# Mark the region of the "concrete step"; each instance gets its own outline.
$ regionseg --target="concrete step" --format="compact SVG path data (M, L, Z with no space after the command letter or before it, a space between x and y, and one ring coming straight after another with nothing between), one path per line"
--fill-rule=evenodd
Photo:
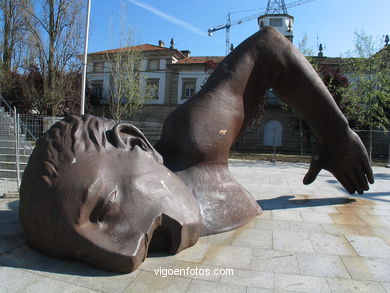
M10 192L6 192L1 195L0 193L0 196L2 198L19 198L19 192L15 191L8 191Z
M0 161L0 170L9 170L16 171L16 162L10 162ZM26 167L27 163L25 162L20 162L19 167L22 172Z
M0 141L5 140L13 140L15 137L16 136L12 133L10 133L0 132Z
M15 141L13 140L1 140L0 143L0 147L15 147Z
M12 147L0 147L0 154L7 154L14 155L15 153L15 148L14 146ZM24 148L20 146L19 147L19 154L24 155L28 155L32 153L33 148Z
M16 155L14 154L0 154L0 161L5 162L16 162ZM19 154L19 158L20 162L27 163L29 159L30 155L28 154Z
M16 178L1 178L0 176L0 197L9 196L7 197L14 196L17 192L18 188L17 186L17 182Z
M0 169L0 178L15 179L16 179L16 170L10 170L4 169ZM20 178L22 178L23 173L22 169L19 174L20 174Z

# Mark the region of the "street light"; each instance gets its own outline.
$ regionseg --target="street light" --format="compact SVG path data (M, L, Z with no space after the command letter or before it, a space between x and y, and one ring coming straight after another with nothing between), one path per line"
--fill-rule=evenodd
M90 14L91 0L88 0L87 13L86 23L85 32L84 54L83 59L83 68L82 77L81 96L80 111L80 115L84 115L85 111L85 99L86 81L87 61L88 42L89 36L89 30Z

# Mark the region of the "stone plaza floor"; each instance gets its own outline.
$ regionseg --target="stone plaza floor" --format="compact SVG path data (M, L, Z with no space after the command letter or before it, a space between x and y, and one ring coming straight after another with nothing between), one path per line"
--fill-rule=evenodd
M196 245L173 256L155 254L147 258L137 271L130 274L113 274L76 261L66 261L47 257L29 248L25 243L22 229L18 221L18 199L0 199L0 292L210 292L248 292L390 292L390 169L382 167L373 167L376 182L365 195L348 195L329 172L322 171L316 181L307 187L301 183L308 166L304 164L232 160L230 164L230 169L239 182L249 190L263 209L263 213L243 227L233 231L201 238Z

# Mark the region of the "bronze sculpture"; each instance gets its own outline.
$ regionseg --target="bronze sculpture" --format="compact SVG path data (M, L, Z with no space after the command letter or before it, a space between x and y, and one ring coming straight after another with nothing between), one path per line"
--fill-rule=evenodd
M164 250L175 253L196 243L199 236L228 231L244 224L262 211L251 196L232 176L227 168L229 149L253 117L256 108L267 88L272 88L277 95L300 113L318 136L320 145L319 152L313 156L309 170L304 179L305 184L312 183L322 168L331 172L350 193L368 191L368 182L373 183L373 177L365 149L359 138L351 129L326 88L305 58L286 38L272 28L266 27L243 42L218 66L202 89L190 100L176 109L166 120L160 141L153 148L141 132L130 124L116 124L110 120L89 116L67 118L53 126L39 141L24 174L20 194L20 217L29 245L52 256L77 258L104 269L120 272L130 272L136 269L147 255L148 250Z

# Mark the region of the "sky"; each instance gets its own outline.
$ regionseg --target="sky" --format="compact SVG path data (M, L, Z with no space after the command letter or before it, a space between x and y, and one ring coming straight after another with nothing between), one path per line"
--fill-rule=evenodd
M225 30L216 31L211 37L207 35L208 28L226 23L227 14L232 11L231 20L233 21L262 12L266 7L268 0L179 0L91 0L91 12L89 45L88 52L95 52L119 47L119 33L121 26L125 25L133 31L134 44L148 44L157 45L159 40L163 40L168 47L172 37L174 39L175 47L180 50L191 50L191 56L225 56ZM307 35L307 47L317 54L319 44L323 43L325 56L332 57L348 56L354 48L354 32L363 30L377 42L384 45L384 36L390 33L390 0L314 0L288 9L288 13L295 17L294 30L294 43L296 46ZM230 30L230 41L236 46L258 30L257 18L232 26ZM285 0L287 5L298 0ZM124 14L127 20L122 21Z

